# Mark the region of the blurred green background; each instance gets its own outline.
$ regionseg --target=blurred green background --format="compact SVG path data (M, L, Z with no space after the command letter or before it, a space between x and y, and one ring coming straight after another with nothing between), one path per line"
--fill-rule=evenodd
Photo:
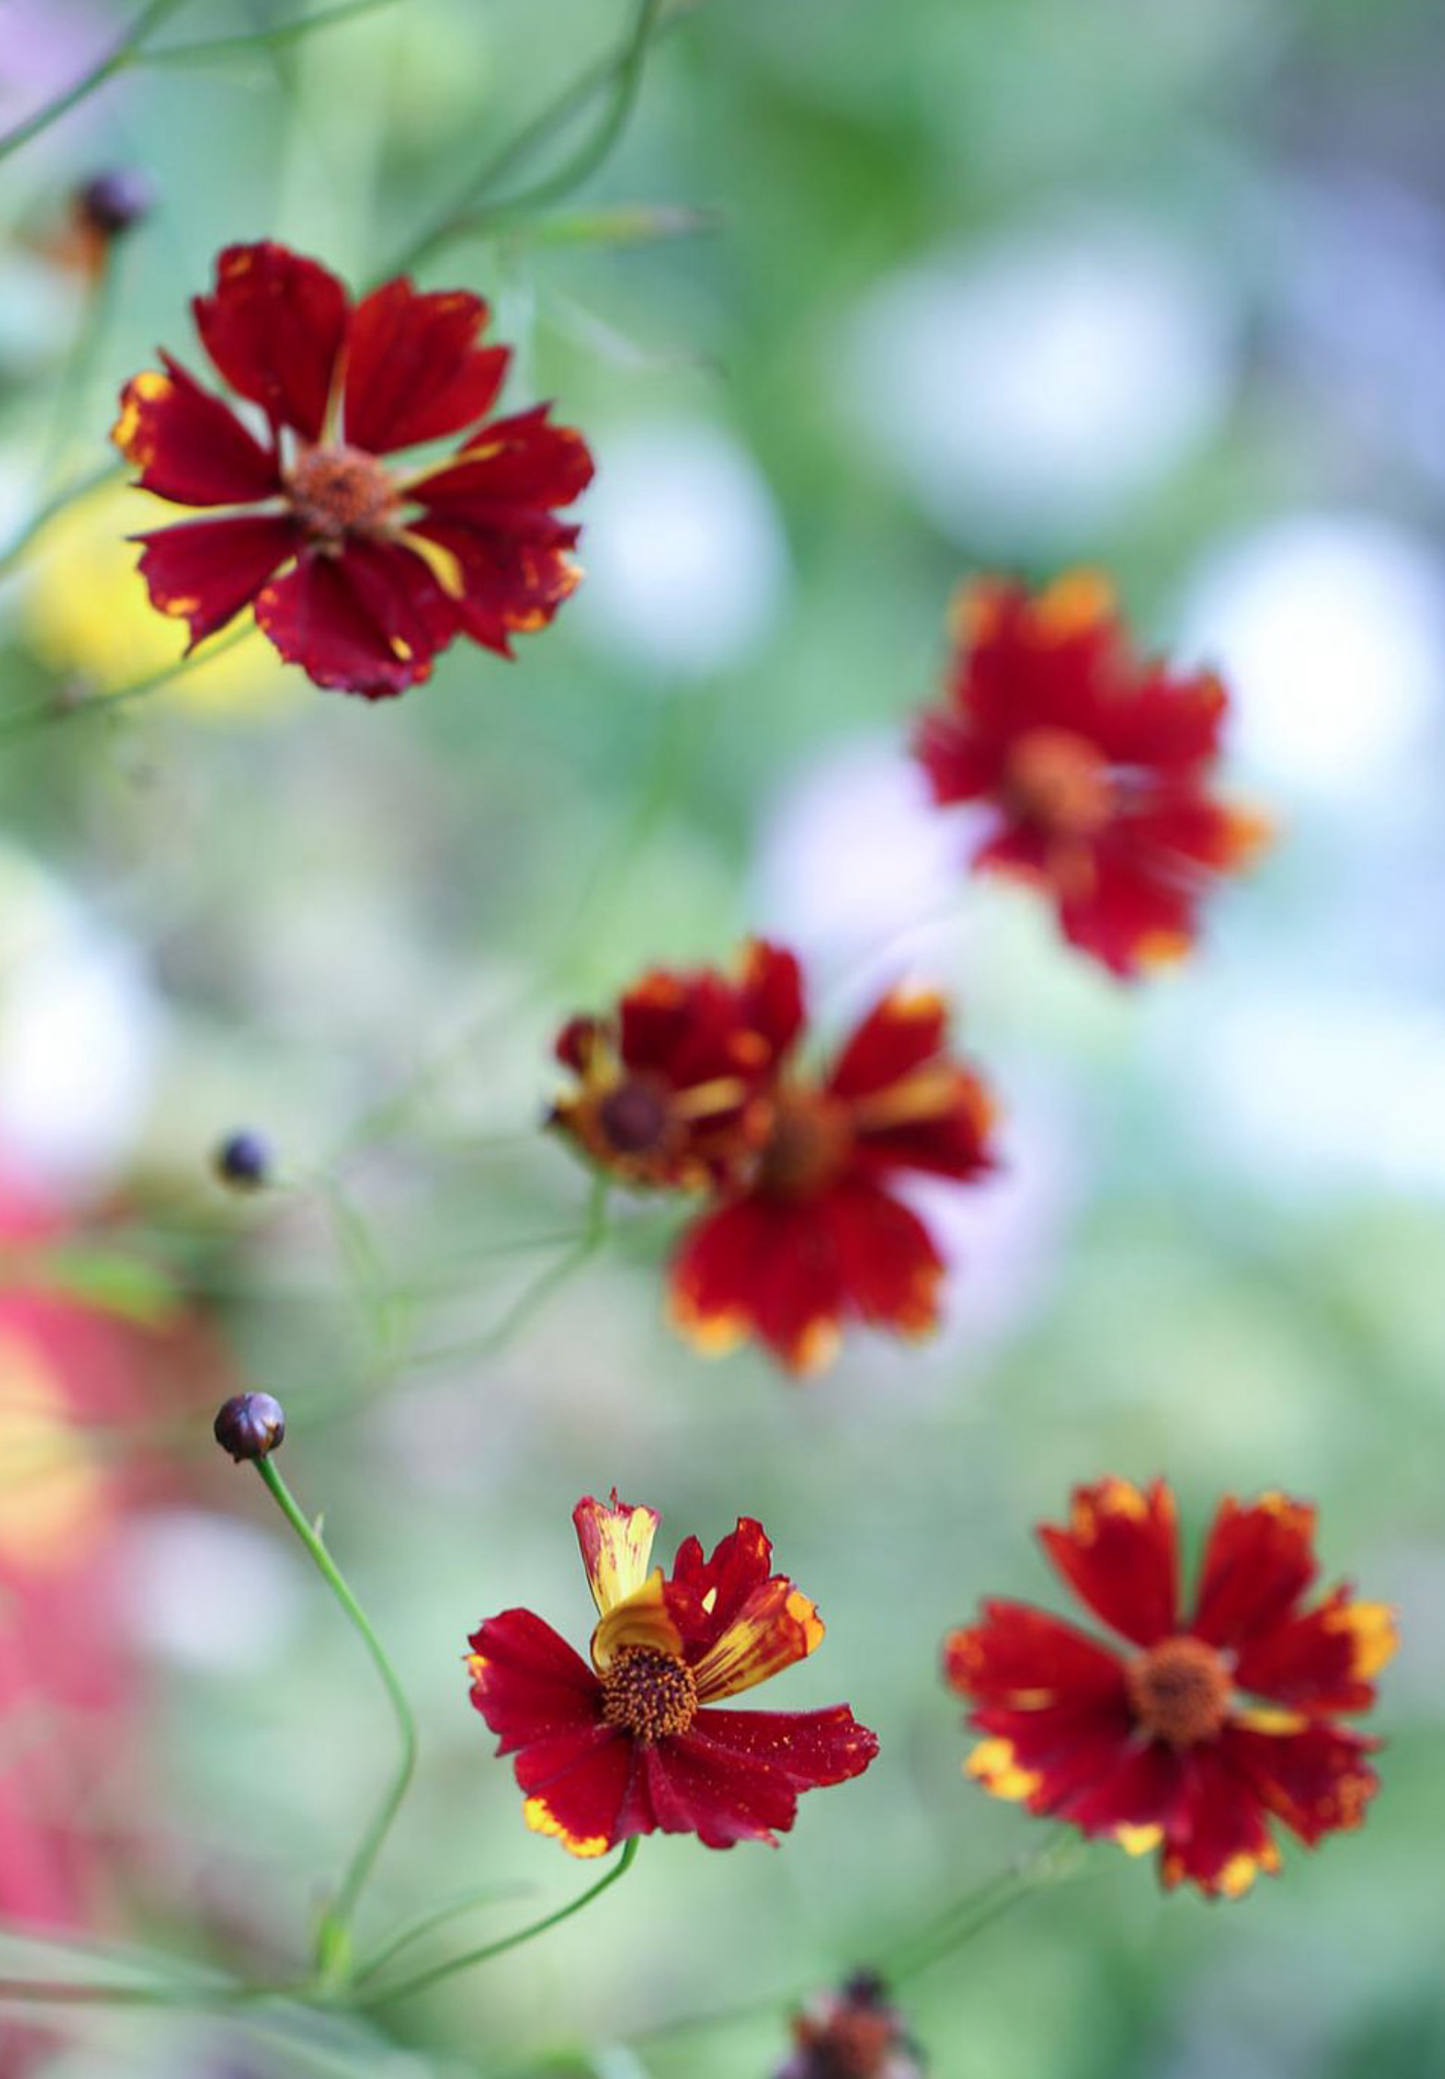
M567 1514L610 1484L664 1511L661 1551L755 1513L831 1627L824 1648L765 1699L780 1709L849 1700L884 1748L861 1782L807 1800L779 1853L650 1839L621 1889L544 1942L367 2024L316 2024L305 2044L255 2022L98 2012L65 2019L38 2066L54 2076L490 2073L572 2043L606 2079L734 2079L782 2060L788 2000L895 1945L930 1912L1041 1844L1044 1828L961 1781L960 1707L937 1678L939 1641L988 1592L1062 1603L1030 1538L1079 1479L1167 1472L1196 1536L1222 1493L1281 1487L1320 1502L1324 1569L1400 1606L1404 1646L1384 1681L1385 1789L1362 1835L1335 1837L1237 1906L1159 1895L1150 1868L1101 1850L908 1988L937 2079L1422 2079L1445 2070L1442 1950L1445 1340L1445 154L1438 99L1445 24L1410 1L706 0L657 39L634 121L599 174L532 224L438 254L425 279L482 289L516 354L510 400L550 397L595 447L578 599L509 666L462 645L407 699L369 709L276 671L261 641L118 712L4 731L56 690L126 686L174 654L114 538L152 520L149 499L117 493L42 532L0 591L0 1157L212 1312L243 1376L287 1401L286 1473L373 1614L423 1719L423 1772L366 1901L365 1930L483 1881L523 1888L461 1927L486 1940L588 1876L522 1827L515 1786L465 1696L465 1635L488 1613L525 1603L582 1646L591 1615ZM930 1198L957 1262L945 1331L922 1350L855 1336L834 1373L797 1388L752 1355L705 1363L659 1318L670 1209L615 1202L606 1241L520 1318L510 1313L581 1234L587 1178L539 1133L555 1027L655 962L721 960L751 927L799 946L825 1038L881 978L944 982L1003 1104L1007 1174L984 1192ZM114 391L161 344L198 366L187 308L223 243L272 235L370 280L488 155L627 29L616 0L402 0L301 42L130 73L5 164L0 289L0 535L22 535L48 485L104 466ZM212 1374L107 1453L154 1467L116 1546L113 1614L145 1695L139 1734L96 1797L124 1804L127 1844L103 1932L240 1969L289 1969L391 1759L391 1725L360 1654L251 1476L211 1460ZM927 812L899 746L941 676L949 591L977 567L1045 574L1081 560L1111 569L1146 640L1222 664L1238 698L1233 776L1283 820L1278 854L1217 904L1192 966L1129 992L1066 950L1026 895L961 879L961 829ZM129 12L56 0L0 4L0 122L12 122L81 70ZM147 169L161 203L120 250L97 335L50 244L75 182L113 163ZM239 1204L207 1180L209 1149L240 1122L275 1140L285 1188ZM191 0L157 45L255 31L296 11ZM617 242L617 206L706 213L684 236ZM736 2005L736 2025L650 2033ZM0 1971L34 1959L20 1936L0 1940Z

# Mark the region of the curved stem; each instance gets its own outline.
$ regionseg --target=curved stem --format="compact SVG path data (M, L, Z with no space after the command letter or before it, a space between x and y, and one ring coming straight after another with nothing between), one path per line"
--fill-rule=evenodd
M589 1905L625 1874L635 1860L639 1839L633 1836L624 1845L619 1860L602 1878L564 1906L497 1941L435 1965L399 1982L377 1987L357 1997L358 2005L376 2006L409 1997L450 1976L501 1955L551 1930Z
M6 574L22 557L39 535L65 508L106 484L119 478L125 467L121 460L117 459L63 486L37 509L0 553L0 576Z
M187 675L218 654L234 647L254 631L254 624L248 620L213 638L208 638L205 645L140 680L110 692L97 693L67 705L52 699L0 716L0 740L25 734L37 727L76 719L97 717L126 706Z
M324 1918L318 1945L318 1963L324 1978L333 1979L345 1970L347 1930L361 1891L410 1784L416 1761L417 1741L415 1721L398 1677L368 1620L314 1527L305 1518L271 1457L254 1461L260 1476L363 1641L391 1701L400 1733L401 1753L396 1770L356 1850Z
M312 15L254 32L166 46L142 53L139 60L150 67L196 63L280 47L302 40L312 34L396 4L396 0L341 0L341 4Z
M517 1888L492 1885L480 1888L462 1897L434 1907L405 1923L382 1945L358 1965L353 1975L355 1982L360 1983L375 1975L405 1949L454 1918L514 1894Z
M179 10L186 0L150 0L121 41L75 82L31 116L0 135L0 158L19 148L58 120L110 79L135 61L145 41L167 18Z

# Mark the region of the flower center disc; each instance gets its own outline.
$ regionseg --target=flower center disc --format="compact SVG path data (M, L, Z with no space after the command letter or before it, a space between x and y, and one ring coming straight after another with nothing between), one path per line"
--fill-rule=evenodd
M1091 837L1107 824L1114 808L1114 790L1107 759L1089 742L1075 732L1042 726L1022 734L1009 756L1005 786L1010 801L1020 813L1060 836Z
M670 1112L666 1099L656 1088L643 1081L634 1079L621 1082L601 1099L597 1107L598 1128L609 1146L619 1154L636 1156L657 1152L667 1139L671 1123Z
M827 1096L784 1091L777 1096L770 1132L761 1152L758 1180L760 1190L785 1198L806 1198L823 1190L845 1166L852 1143L852 1126L846 1106Z
M627 1647L618 1652L602 1681L604 1721L650 1741L687 1732L699 1707L693 1672L680 1658L649 1647Z
M1165 1640L1132 1660L1125 1671L1129 1702L1139 1724L1153 1736L1179 1749L1215 1737L1227 1718L1231 1692L1230 1676L1218 1652L1199 1639L1183 1636Z
M338 445L314 447L299 455L286 476L287 489L294 511L313 535L326 540L339 540L349 533L377 532L399 501L393 478L377 458L362 449Z

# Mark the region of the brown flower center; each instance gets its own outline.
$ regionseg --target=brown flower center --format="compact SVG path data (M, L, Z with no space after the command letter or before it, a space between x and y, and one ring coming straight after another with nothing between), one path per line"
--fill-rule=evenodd
M1107 759L1089 740L1072 731L1045 726L1024 732L1009 755L1004 784L1006 796L1017 812L1059 836L1086 837L1094 835L1108 823L1114 807L1114 785Z
M845 2009L826 2022L802 2022L798 2031L800 2045L810 2053L809 2067L810 2079L876 2079L896 2043L896 2029L891 2015Z
M286 487L294 510L313 537L336 542L351 533L378 533L400 500L395 482L383 464L369 452L344 445L312 447L299 455L286 475Z
M844 1168L852 1146L853 1130L847 1106L821 1093L782 1091L776 1097L768 1136L761 1149L757 1181L760 1191L784 1198L808 1198L825 1189Z
M608 1724L626 1729L641 1739L652 1741L688 1731L699 1705L692 1669L678 1657L650 1647L624 1647L616 1655L603 1678L603 1717Z
M1166 1639L1132 1659L1125 1672L1129 1703L1140 1726L1152 1736L1178 1748L1189 1747L1217 1736L1227 1717L1231 1695L1231 1677L1220 1655L1206 1643L1189 1635Z
M657 1152L668 1138L671 1125L671 1113L666 1097L656 1086L638 1079L627 1079L618 1084L599 1100L596 1112L598 1130L611 1149L620 1154L636 1156Z

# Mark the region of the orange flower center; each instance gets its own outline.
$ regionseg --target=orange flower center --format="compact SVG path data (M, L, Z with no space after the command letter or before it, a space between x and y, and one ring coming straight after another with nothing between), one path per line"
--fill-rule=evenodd
M1128 1698L1136 1720L1146 1732L1176 1748L1186 1748L1215 1737L1227 1719L1231 1695L1231 1677L1220 1655L1206 1643L1189 1635L1166 1639L1133 1659L1125 1669Z
M813 2070L823 2079L873 2079L884 2070L889 2053L894 2049L896 2032L892 2017L882 2013L843 2011L826 2023L802 2022L797 2032L801 2046L813 2054Z
M852 1147L853 1129L847 1106L821 1093L781 1091L775 1100L768 1136L761 1151L757 1181L760 1191L785 1198L808 1198L826 1189L845 1166Z
M688 1731L698 1708L697 1688L691 1668L678 1657L647 1646L623 1647L613 1659L602 1682L604 1721L649 1742Z
M666 1097L655 1085L641 1079L629 1079L621 1082L603 1096L597 1104L596 1117L598 1130L610 1148L618 1154L636 1156L657 1152L668 1139L671 1126L671 1113Z
M400 500L395 482L381 462L367 451L343 445L313 447L300 454L287 473L286 486L294 510L312 535L325 541L338 541L350 533L378 533Z
M1045 726L1026 731L1014 745L1008 759L1003 789L1015 811L1054 833L1072 837L1092 837L1108 823L1114 807L1114 787L1107 758L1091 743L1076 732Z

